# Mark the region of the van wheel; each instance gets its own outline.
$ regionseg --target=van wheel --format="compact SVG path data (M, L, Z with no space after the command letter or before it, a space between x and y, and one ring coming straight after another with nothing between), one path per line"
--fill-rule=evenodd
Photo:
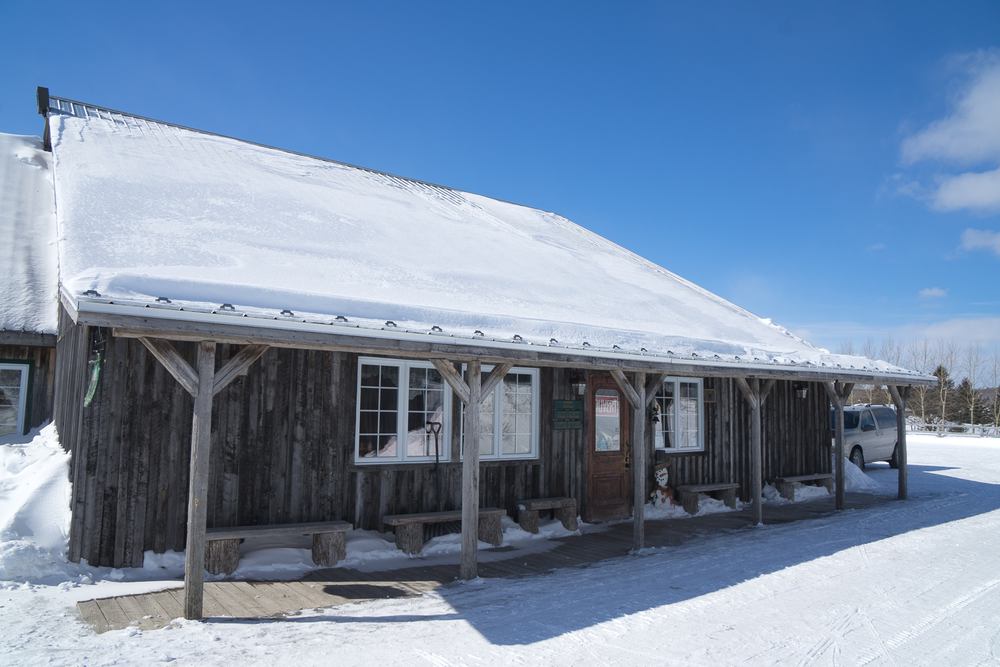
M852 463L861 470L865 470L865 463L863 453L861 447L856 446L852 450L849 458Z
M898 458L898 443L894 447L891 459L889 460L889 464L892 469L896 469L899 467Z

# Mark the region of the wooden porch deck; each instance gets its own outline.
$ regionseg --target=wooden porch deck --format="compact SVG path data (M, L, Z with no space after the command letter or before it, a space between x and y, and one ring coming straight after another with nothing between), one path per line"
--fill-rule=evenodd
M455 553L454 562L365 573L347 568L332 568L313 571L299 581L227 581L205 582L204 610L206 617L226 617L240 619L280 617L304 610L336 606L355 602L420 595L454 581L457 577L459 556ZM544 552L528 553L508 547L486 550L492 560L479 562L479 576L486 578L510 578L531 576L569 567L585 567L603 560L627 555L632 543L632 523L624 521L603 531L556 539L557 547ZM81 618L98 633L135 626L145 630L161 628L183 615L183 586L152 593L97 599L77 603ZM748 529L752 519L752 510L744 510L676 520L651 520L646 522L646 545L650 547L674 546L721 532ZM815 501L765 507L765 521L771 525L807 520L829 515L834 512L833 496ZM862 508L893 501L887 497L848 495L844 508ZM508 558L492 559L510 553Z

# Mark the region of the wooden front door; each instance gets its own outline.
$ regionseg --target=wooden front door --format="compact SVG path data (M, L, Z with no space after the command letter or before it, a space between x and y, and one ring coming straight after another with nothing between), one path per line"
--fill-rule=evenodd
M611 376L602 374L593 374L588 384L587 407L590 416L587 429L588 464L587 499L584 517L585 521L603 521L628 517L631 513L630 460L628 412L625 398Z

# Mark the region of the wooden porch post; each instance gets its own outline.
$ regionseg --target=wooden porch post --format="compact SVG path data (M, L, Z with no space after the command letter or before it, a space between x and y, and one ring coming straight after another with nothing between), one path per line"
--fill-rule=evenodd
M853 384L845 384L839 382L824 382L824 386L835 411L835 460L834 464L835 470L835 508L839 510L843 509L845 497L845 486L844 477L845 473L844 448L844 405L853 388Z
M464 380L454 366L446 360L434 359L432 363L464 405L464 421L465 445L463 453L462 494L462 542L460 568L460 579L469 580L478 577L479 473L479 438L482 400L491 394L496 386L511 369L512 364L506 363L494 367L484 382L482 378L480 361L476 360L468 362L466 376Z
M194 399L189 470L189 488L185 558L184 614L186 619L200 619L203 615L203 583L207 509L207 492L211 446L211 421L214 396L247 370L268 348L263 345L248 345L227 362L217 375L215 368L216 342L204 341L199 342L196 370L191 367L167 340L139 337L140 341L161 363Z
M198 349L197 366L198 383L194 403L190 457L189 490L185 560L184 614L186 619L201 619L203 610L203 584L207 507L207 493L211 440L211 421L214 392L216 343L212 342L201 342Z
M635 373L634 384L630 383L624 373L618 369L612 369L611 374L632 408L632 431L631 454L633 478L633 552L641 550L644 546L644 510L646 498L646 486L648 465L647 458L646 431L647 409L656 394L656 390L663 379L664 374L657 374L647 378L647 373L641 372Z
M756 525L763 525L762 490L763 485L762 464L762 406L774 384L774 380L768 380L762 389L759 378L752 378L750 384L743 377L737 377L736 381L751 409L750 459L751 463L751 495L753 506L753 518Z
M906 420L905 416L906 406L910 391L910 387L900 387L889 385L888 388L896 408L897 436L896 457L897 455L898 488L897 499L906 500L908 493L907 485L908 481L906 435Z
M479 440L482 394L480 361L475 360L468 363L466 380L469 388L469 400L465 408L464 432L466 445L463 452L462 497L462 538L460 576L463 580L475 579L478 575L478 565L477 552L478 548L479 472Z

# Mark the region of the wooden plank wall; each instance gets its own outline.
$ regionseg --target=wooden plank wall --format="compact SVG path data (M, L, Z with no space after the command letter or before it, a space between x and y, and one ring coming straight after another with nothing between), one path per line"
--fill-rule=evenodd
M807 398L796 398L792 381L777 381L765 403L762 415L762 435L763 479L768 482L780 476L831 472L831 433L829 425L829 404L822 386L817 383L808 383ZM703 381L706 390L714 390L715 401L705 404L706 447L704 452L684 455L656 453L656 461L670 461L671 485L738 481L742 500L749 500L750 480L750 410L733 380L726 378L708 378Z
M459 429L453 427L453 459L438 465L356 466L353 461L357 357L351 354L272 348L248 372L215 397L207 524L217 526L345 519L364 529L379 529L383 514L459 508L461 495L461 465L457 459ZM144 551L184 550L192 400L137 340L108 337L101 380L92 406L82 408L91 340L93 332L63 320L59 337L57 419L64 446L72 449L73 505L70 558L108 566L140 566ZM551 398L572 399L567 370L541 369L540 458L516 462L483 462L480 505L503 507L513 516L520 497L566 495L585 501L585 430L551 431ZM829 470L829 458L817 454L816 442L830 443L825 404L818 386L811 387L809 401L794 398L789 387L778 383L764 411L766 476ZM710 445L706 453L672 457L676 483L738 479L747 486L748 412L730 380L706 381L706 387L716 388L716 403L707 405L706 424ZM217 364L222 365L238 348L219 345ZM195 345L177 344L178 351L193 363ZM769 443L786 433L792 444L776 449Z
M55 381L55 348L51 347L0 345L0 361L26 362L30 363L30 382L28 402L28 412L26 424L29 429L37 427L52 418Z

